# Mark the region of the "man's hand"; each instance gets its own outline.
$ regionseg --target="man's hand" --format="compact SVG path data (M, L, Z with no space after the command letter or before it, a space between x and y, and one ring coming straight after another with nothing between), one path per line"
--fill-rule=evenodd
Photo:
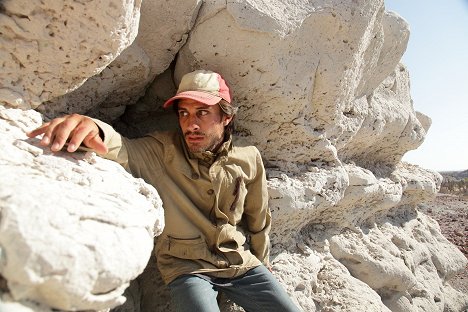
M67 152L75 152L82 143L87 147L92 149L98 153L103 154L108 152L107 148L99 135L99 128L93 120L86 116L75 114L57 118L28 133L27 132L28 137L36 137L37 135L44 134L41 140L40 144L44 146L50 146L51 150L54 152L60 151L68 140Z

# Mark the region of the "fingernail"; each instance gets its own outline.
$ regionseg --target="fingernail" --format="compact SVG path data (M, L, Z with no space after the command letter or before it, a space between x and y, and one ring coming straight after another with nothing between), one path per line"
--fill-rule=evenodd
M58 143L54 143L51 148L51 150L56 151L60 150L59 149L59 144Z
M67 150L69 152L74 152L76 149L76 145L74 144L69 144Z
M44 136L41 141L42 144L47 145L50 143L50 138L48 136Z

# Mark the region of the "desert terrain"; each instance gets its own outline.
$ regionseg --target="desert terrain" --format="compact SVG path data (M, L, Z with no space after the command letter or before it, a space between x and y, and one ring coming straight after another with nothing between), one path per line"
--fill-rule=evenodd
M434 201L424 203L419 206L420 210L434 219L439 223L441 231L446 238L460 249L468 259L468 191L468 170L460 172L440 172L444 178L441 188ZM454 277L450 281L453 287L468 294L468 267L465 267L465 270Z

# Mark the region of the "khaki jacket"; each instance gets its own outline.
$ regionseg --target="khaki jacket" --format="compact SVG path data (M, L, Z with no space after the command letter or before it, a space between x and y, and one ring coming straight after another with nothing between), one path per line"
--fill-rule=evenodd
M228 278L238 276L263 263L268 265L269 243L269 236L271 217L268 205L268 197L264 167L258 150L254 147L233 147L230 140L222 145L216 156L209 152L192 154L187 151L182 135L178 133L153 133L142 138L131 140L121 136L107 124L94 120L104 133L104 142L110 151L104 157L118 162L136 177L142 178L157 189L162 200L165 211L165 227L163 233L158 237L156 248L158 267L165 282L168 283L182 274L195 273L204 273L212 276Z

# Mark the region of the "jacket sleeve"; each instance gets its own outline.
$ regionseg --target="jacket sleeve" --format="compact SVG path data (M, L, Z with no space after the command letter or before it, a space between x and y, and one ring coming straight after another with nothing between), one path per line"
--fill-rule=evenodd
M128 156L126 148L123 142L123 137L117 132L108 124L97 119L92 119L100 129L104 137L102 138L105 144L108 149L108 153L99 155L107 159L112 160L117 162L127 169L128 165Z
M246 224L250 234L250 251L264 264L269 266L269 255L270 247L269 234L271 226L271 214L268 205L268 194L265 171L260 153L256 150L257 153L255 166L256 172L254 179L249 182L246 186L247 192L244 209Z
M108 153L99 155L107 159L115 161L121 165L136 177L144 177L145 172L152 172L156 167L160 167L162 162L163 148L163 144L154 138L155 137L148 136L136 139L128 139L122 136L117 132L108 124L96 119L93 119L104 135L103 141L108 148Z

